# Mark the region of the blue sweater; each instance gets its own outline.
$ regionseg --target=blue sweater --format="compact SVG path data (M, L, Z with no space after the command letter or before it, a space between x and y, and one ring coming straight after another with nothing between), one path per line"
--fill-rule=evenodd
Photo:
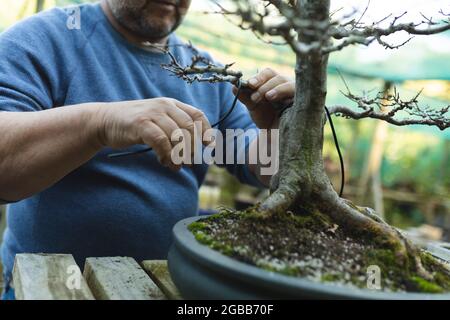
M111 160L106 156L115 150L105 148L91 160L69 174L56 184L30 198L8 206L7 215L7 228L1 250L2 259L7 277L11 274L15 254L23 252L71 253L82 268L85 257L112 256L132 256L138 260L165 258L171 242L171 227L182 218L196 215L198 211L198 191L207 171L207 164L187 168L175 173L159 164L153 152L137 156ZM148 52L129 43L116 32L109 23L99 4L80 5L81 29L70 30L67 26L68 12L62 9L53 9L34 16L14 26L0 35L0 111L32 112L57 107L92 102L106 102L145 99L159 97L171 97L201 109L213 124L229 109L233 96L229 84L188 84L165 71L159 66L170 61L167 55ZM240 103L219 129L234 128L256 128L244 106ZM228 165L227 169L242 181L253 184L258 183L244 165ZM192 51L176 45L171 50L183 65L191 62ZM170 38L171 45L182 42L173 34ZM137 145L129 150L143 148ZM247 150L234 150L238 154Z

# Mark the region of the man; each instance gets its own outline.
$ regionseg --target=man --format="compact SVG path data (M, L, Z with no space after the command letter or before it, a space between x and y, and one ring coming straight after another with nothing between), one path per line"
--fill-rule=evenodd
M192 132L196 122L201 121L204 132L227 111L233 98L231 85L198 83L190 85L162 70L160 65L169 61L169 56L145 46L145 42L157 43L170 49L182 65L190 63L193 54L173 33L188 10L191 0L106 0L99 4L79 6L79 28L68 28L68 15L63 9L53 9L32 17L12 27L0 36L0 112L0 126L0 199L9 203L7 219L8 224L1 250L6 284L10 282L15 253L24 252L71 253L81 265L88 256L132 256L139 260L165 257L170 243L172 226L179 220L197 214L198 190L207 172L207 164L180 167L169 157L172 148L171 135L175 129L186 129ZM250 116L242 103L221 123L220 130L231 128L277 128L278 119L270 103L293 97L294 83L268 69L249 80L254 92L240 97L250 111ZM227 165L227 169L246 183L267 183L268 177L259 176L259 165ZM107 156L115 149L139 150L143 144L153 147L152 152L131 157L111 160ZM254 153L257 138L234 153Z

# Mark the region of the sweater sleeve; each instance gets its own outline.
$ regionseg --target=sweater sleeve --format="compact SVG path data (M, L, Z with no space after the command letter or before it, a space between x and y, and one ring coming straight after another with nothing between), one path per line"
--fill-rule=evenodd
M62 61L62 57L60 39L64 37L65 30L60 30L60 36L54 36L62 24L55 15L47 12L29 18L15 25L0 35L0 111L12 111L19 112L38 111L58 106L59 101L63 100L62 96L64 92L61 88L65 82L66 67Z

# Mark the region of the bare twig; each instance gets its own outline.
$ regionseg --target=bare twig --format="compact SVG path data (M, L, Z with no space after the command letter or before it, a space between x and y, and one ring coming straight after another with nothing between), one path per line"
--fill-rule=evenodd
M359 111L349 107L340 105L329 107L330 113L357 120L365 118L372 118L382 120L398 126L411 125L417 124L422 125L435 126L442 130L444 130L450 127L450 105L439 109L434 109L428 106L424 107L419 106L418 99L421 93L421 91L412 98L408 100L402 100L394 87L394 93L387 95L383 92L379 92L375 97L371 98L364 96L357 96L350 92L344 93L345 96L357 104ZM399 115L402 112L404 116Z
M384 40L382 38L398 32L405 32L412 36L413 35L430 35L439 33L450 30L450 19L443 20L439 22L435 22L431 17L426 17L422 13L423 21L416 23L412 22L408 23L398 23L399 20L407 14L407 12L403 12L403 13L393 18L388 27L380 27L381 22L386 21L392 14L387 15L386 17L369 25L361 25L360 21L344 25L342 24L336 27L330 27L329 32L330 37L339 40L344 39L339 45L335 45L334 47L325 49L326 53L339 50L347 46L355 43L367 45L371 43L375 40L387 49L396 49L404 45L412 39L412 37L400 44L396 45L389 44ZM362 39L364 38L368 39L368 41L351 41L347 39ZM449 17L441 9L440 13L445 17Z
M145 45L160 51L168 55L170 59L170 63L162 65L162 68L170 72L181 79L182 79L188 83L201 82L208 82L212 83L221 82L229 82L233 84L237 84L240 82L243 75L241 71L235 71L230 68L234 65L234 63L223 65L224 66L215 64L211 60L199 54L198 50L190 43L188 44L179 44L189 49L193 52L193 56L189 65L182 66L169 49L156 44L149 43L145 43ZM246 82L242 81L241 85L246 86Z
M438 22L422 14L423 20L417 23L397 23L408 13L406 12L394 17L390 14L372 24L366 25L362 21L369 8L370 0L359 17L345 21L356 14L356 9L337 20L330 20L334 13L324 20L312 20L304 19L294 2L279 0L266 0L260 1L246 0L229 1L229 8L225 8L226 4L215 2L221 13L239 27L244 30L251 30L260 39L271 44L270 37L282 37L295 53L300 55L312 53L327 54L340 50L351 45L361 45L368 46L375 41L387 49L397 49L409 42L414 35L429 35L439 33L450 29L450 15L444 13L441 9L440 14L445 18ZM399 44L390 44L383 38L398 32L405 32L411 35L407 40ZM389 18L393 18L387 27L381 27L381 22L386 22ZM330 44L330 39L338 40L335 44ZM229 19L236 16L238 20ZM307 37L299 37L299 35L307 35Z
M352 29L356 28L360 23L362 19L366 13L370 5L370 0L368 0L368 2L363 12L360 17L353 26Z

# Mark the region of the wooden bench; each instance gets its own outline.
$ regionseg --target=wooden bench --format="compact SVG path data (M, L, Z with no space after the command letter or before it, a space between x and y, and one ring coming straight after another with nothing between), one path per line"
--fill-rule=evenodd
M153 260L143 261L140 265L131 257L113 257L91 258L86 259L83 274L76 263L72 255L66 254L17 254L13 271L13 283L17 300L141 300L182 299L169 274L166 260ZM433 248L432 254L446 261L450 261L449 250Z
M76 263L72 255L66 254L17 254L13 271L13 284L15 289L16 299L21 300L146 300L181 299L181 296L172 281L167 268L167 261L163 260L143 261L140 266L132 257L112 257L90 258L86 259L83 274Z

